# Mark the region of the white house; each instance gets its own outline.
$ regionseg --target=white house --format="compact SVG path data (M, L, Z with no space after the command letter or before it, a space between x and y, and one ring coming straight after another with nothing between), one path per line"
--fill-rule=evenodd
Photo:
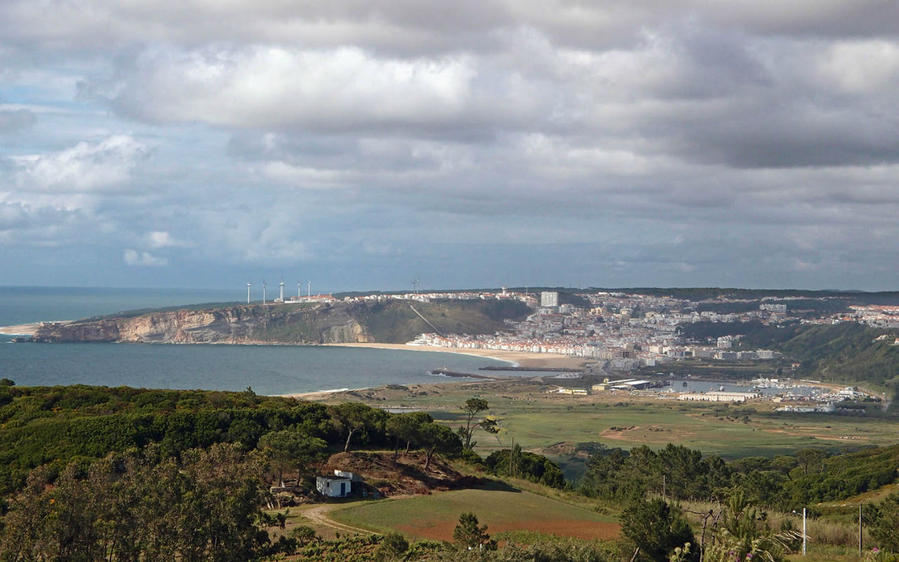
M352 479L338 476L316 476L316 488L318 492L327 497L347 497L351 492Z

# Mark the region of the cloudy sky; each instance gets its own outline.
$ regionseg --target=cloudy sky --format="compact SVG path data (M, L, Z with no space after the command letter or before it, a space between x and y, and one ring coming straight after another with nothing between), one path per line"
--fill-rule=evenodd
M240 0L1 0L0 5L0 285L242 287L247 281L306 280L323 289L403 289L416 277L427 287L547 285L590 286L706 286L899 289L899 3L891 0L678 1L460 0L456 2Z

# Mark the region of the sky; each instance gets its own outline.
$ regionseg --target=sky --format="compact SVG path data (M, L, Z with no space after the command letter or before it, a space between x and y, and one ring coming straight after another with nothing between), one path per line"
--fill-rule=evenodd
M313 292L369 289L446 288L546 285L579 287L668 286L898 290L899 277L899 3L889 0L578 1L574 0L343 1L241 0L1 0L0 5L0 285L245 288L245 284L313 282Z

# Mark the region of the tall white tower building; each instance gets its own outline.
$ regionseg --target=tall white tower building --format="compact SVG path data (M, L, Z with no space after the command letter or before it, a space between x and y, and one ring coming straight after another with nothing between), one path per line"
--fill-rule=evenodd
M541 294L541 307L558 307L558 292L554 291L542 291Z

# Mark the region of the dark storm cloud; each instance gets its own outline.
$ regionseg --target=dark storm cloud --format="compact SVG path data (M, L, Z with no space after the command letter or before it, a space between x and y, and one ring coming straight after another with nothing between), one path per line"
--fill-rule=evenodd
M0 9L0 30L11 46L97 50L137 43L166 42L193 46L221 42L300 44L319 47L353 44L408 53L496 48L492 32L525 27L539 29L559 45L601 50L638 41L642 29L658 27L675 20L692 20L705 27L744 31L751 34L787 36L853 38L896 35L899 9L895 3L881 0L800 0L788 3L742 0L715 4L700 0L661 2L653 0L617 0L608 2L468 0L453 3L401 1L284 2L280 0L258 0L254 2L211 3L198 0L139 0L125 3L97 0L69 3L47 0L7 0Z

